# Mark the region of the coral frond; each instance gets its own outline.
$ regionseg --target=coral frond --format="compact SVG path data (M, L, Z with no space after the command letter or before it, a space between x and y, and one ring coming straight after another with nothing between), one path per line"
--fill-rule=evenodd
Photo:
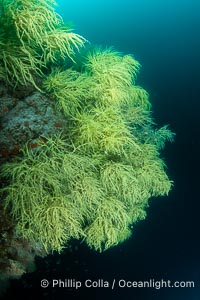
M66 115L71 115L73 116L80 111L87 98L90 98L90 94L89 87L90 81L87 76L76 71L71 69L66 69L68 70L62 71L56 70L51 73L44 82L43 85L46 91L53 94L55 99L55 103L57 110L62 112Z
M110 48L103 51L99 50L93 53L89 54L85 63L86 70L96 77L101 83L103 82L105 86L124 86L128 87L134 82L136 75L139 69L140 65L131 55L122 56L119 52L114 51Z
M38 89L34 79L34 75L42 76L41 68L43 67L42 62L34 56L34 52L32 49L28 48L25 49L19 45L15 43L10 42L5 44L1 43L1 49L0 58L1 68L4 74L4 78L11 86L15 87L20 84L22 85L26 85L30 83Z
M75 62L74 58L76 50L77 51L79 51L80 47L82 47L86 41L83 37L79 35L72 32L69 32L68 30L56 28L47 34L42 37L42 42L41 47L43 51L43 58L46 63L49 62L54 62L54 63L59 59L63 59L69 58L74 62Z
M130 217L126 211L124 204L120 201L114 198L105 198L100 204L97 210L96 217L92 224L85 230L86 236L85 240L89 247L93 248L101 252L109 248L118 244L130 236L130 231L128 227L131 221Z

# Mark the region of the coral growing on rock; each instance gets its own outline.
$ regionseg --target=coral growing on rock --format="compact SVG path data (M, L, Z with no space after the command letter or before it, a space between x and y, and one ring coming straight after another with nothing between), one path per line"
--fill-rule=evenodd
M132 225L145 218L149 197L168 195L172 184L166 173L166 168L159 152L167 140L172 141L174 134L165 126L157 130L150 111L151 106L148 93L142 88L134 84L141 64L131 55L124 55L109 48L88 50L84 56L79 55L79 69L75 63L76 52L86 40L78 35L70 32L62 27L62 19L58 17L51 5L51 1L33 1L27 0L17 1L1 0L1 16L5 23L0 30L0 42L3 50L0 59L0 77L9 85L25 85L30 82L35 86L35 78L42 76L42 82L39 87L46 95L57 113L66 123L59 135L56 131L47 130L45 125L36 129L33 125L35 147L30 147L30 140L24 140L19 146L18 156L3 165L0 173L6 182L1 191L5 210L13 220L17 235L26 240L41 245L48 253L55 250L60 251L69 244L71 238L83 239L89 246L99 251L103 251L123 241L130 236ZM12 36L16 46L10 51L4 37L9 23L12 29L8 40L10 44ZM43 117L43 108L37 108L38 119ZM62 62L71 59L70 68ZM42 23L35 22L40 14ZM48 125L53 126L49 119ZM34 115L31 109L30 115Z

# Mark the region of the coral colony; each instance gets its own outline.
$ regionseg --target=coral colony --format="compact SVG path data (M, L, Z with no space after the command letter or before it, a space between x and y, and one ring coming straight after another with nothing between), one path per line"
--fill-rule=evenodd
M85 242L89 247L101 252L124 241L130 236L136 222L145 218L148 201L151 197L167 195L172 187L172 181L167 177L165 164L160 156L160 152L166 141L172 141L174 134L165 126L158 129L151 115L151 106L148 93L141 87L136 85L136 77L140 68L139 62L131 55L124 55L110 48L93 47L86 39L75 33L63 23L62 19L54 10L54 0L0 0L0 80L13 91L29 87L33 88L47 97L54 107L56 114L66 120L67 126L62 127L62 123L57 122L60 132L48 136L40 134L33 142L29 141L18 146L19 149L12 159L3 163L0 173L5 183L1 190L3 207L6 213L13 221L15 235L45 249L46 253L60 251L69 244L71 238L79 239Z

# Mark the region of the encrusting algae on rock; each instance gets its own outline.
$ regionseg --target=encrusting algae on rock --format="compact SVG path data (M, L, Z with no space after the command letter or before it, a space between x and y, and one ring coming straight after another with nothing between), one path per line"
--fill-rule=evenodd
M6 213L13 219L15 235L42 247L47 252L60 251L69 244L71 238L83 240L90 247L101 252L126 240L130 235L135 223L145 218L149 199L154 196L167 196L173 184L167 175L165 163L159 154L166 141L173 141L174 134L165 125L158 130L151 115L151 106L148 93L141 87L134 84L141 65L132 55L124 55L111 48L103 49L87 45L82 55L81 48L87 42L83 37L74 33L64 25L61 17L55 12L52 1L39 0L35 1L25 0L18 1L0 0L0 24L0 80L12 90L34 88L45 94L57 115L67 120L67 126L60 125L59 133L48 132L45 136L41 132L34 135L37 147L30 147L30 139L20 145L19 154L3 163L0 173L5 182L1 190L2 203ZM38 17L42 20L38 24Z

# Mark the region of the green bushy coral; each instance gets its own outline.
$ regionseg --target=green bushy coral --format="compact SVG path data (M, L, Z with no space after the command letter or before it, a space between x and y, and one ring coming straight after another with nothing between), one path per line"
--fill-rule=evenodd
M130 236L132 227L136 222L145 218L149 197L168 195L172 185L166 173L166 168L159 151L163 148L166 141L172 141L174 136L167 126L157 129L151 115L151 106L148 93L142 88L134 84L141 65L130 55L124 55L111 49L96 49L88 51L84 57L79 56L79 71L74 62L75 49L79 49L83 44L85 40L81 37L61 27L62 21L55 13L50 1L40 0L39 2L33 1L31 7L29 0L16 1L6 0L7 5L6 10L15 30L15 42L22 46L18 50L14 48L12 53L13 68L8 60L9 53L4 57L0 57L0 78L5 70L7 82L11 83L15 80L22 85L28 82L34 82L33 73L39 76L43 66L47 68L46 77L43 81L43 89L53 100L58 111L68 119L69 128L60 135L49 138L36 149L30 150L25 146L20 156L16 162L8 163L1 168L1 175L9 180L9 185L2 190L4 197L4 207L12 216L16 223L16 229L19 235L29 240L40 242L48 252L55 250L60 251L70 242L70 238L75 238L83 240L92 248L102 251L123 241ZM61 63L58 57L62 60L66 57L70 58L73 66L67 67ZM37 14L42 14L42 23L36 28ZM29 25L27 21L34 9L33 17ZM15 53L20 61L16 61ZM22 58L21 53L28 56ZM39 53L42 59L38 60Z
M41 68L45 65L39 60L35 54L34 50L27 46L25 50L20 44L8 40L4 43L0 42L1 51L0 54L0 58L1 68L3 76L2 75L2 80L6 81L6 83L14 87L14 88L18 85L25 85L28 83L32 84L33 86L37 88L34 78L34 74L35 75L41 76L42 74Z
M86 228L86 241L89 246L94 248L100 251L105 250L112 246L116 245L124 240L130 236L130 231L129 226L131 222L131 219L125 205L120 201L116 198L112 197L105 197L96 209L94 221Z
M93 78L95 84L93 88L94 97L98 98L100 105L109 105L109 104L118 106L128 101L129 97L127 92L136 78L137 73L139 69L140 65L131 55L124 56L120 53L109 48L104 50L98 49L88 54L87 58L84 64L86 70Z
M53 70L46 80L43 82L44 89L48 92L53 94L55 99L55 105L57 110L63 112L67 116L71 115L72 116L76 114L83 105L84 101L87 101L89 97L89 86L91 82L87 76L76 71L71 68L65 70L61 70L57 69Z
M97 151L99 150L105 153L119 154L125 151L125 147L129 144L136 144L131 136L130 132L125 122L120 115L120 111L110 107L105 109L101 108L96 108L92 110L88 113L79 113L75 118L77 126L71 132L75 135L74 142L77 147L82 145L83 150L85 147L85 151Z
M14 163L9 163L4 166L2 172L3 176L10 177L11 185L5 188L7 195L4 201L4 205L7 210L11 209L11 215L17 222L16 228L19 235L27 239L41 242L47 251L56 249L60 251L62 247L70 237L74 237L78 238L82 233L81 225L82 219L81 212L77 210L70 200L70 191L67 182L71 184L77 174L73 174L75 167L71 167L72 172L70 174L70 164L73 165L70 152L70 159L68 159L68 153L67 149L63 148L64 143L58 138L55 140L50 139L46 145L41 145L40 152L29 151L26 147L23 151L22 159Z

